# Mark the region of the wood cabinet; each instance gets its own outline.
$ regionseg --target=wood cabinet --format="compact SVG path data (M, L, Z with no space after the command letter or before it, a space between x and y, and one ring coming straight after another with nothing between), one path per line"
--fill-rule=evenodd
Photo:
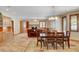
M5 16L0 13L0 43L7 39L7 37L12 37L10 36L11 34L8 36L6 35L9 35L5 33L12 33L12 21L10 17Z
M5 16L0 13L0 32L12 32L12 21L10 17Z
M37 29L35 30L31 29L28 29L28 37L37 37L38 34L39 37L39 33L37 34L37 30L38 32L41 30Z
M3 23L2 14L0 12L0 32L4 31L3 30Z

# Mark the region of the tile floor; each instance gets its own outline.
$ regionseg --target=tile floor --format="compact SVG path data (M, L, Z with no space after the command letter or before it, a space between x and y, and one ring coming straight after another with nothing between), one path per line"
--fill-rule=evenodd
M50 46L48 50L47 51L46 47L40 48L40 43L39 46L36 46L36 38L28 38L26 33L21 33L23 34L19 34L15 36L12 38L7 39L6 41L0 44L0 51L3 52L79 52L79 42L77 42L71 41L71 48L70 49L66 47L68 46L66 46L64 50L61 48L60 47L56 50L52 49L54 48Z

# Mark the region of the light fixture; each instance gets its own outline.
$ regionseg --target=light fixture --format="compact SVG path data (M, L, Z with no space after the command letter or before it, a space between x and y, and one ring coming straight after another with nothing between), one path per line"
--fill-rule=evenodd
M35 22L38 20L34 19Z
M50 17L49 20L57 20L59 18L56 16L52 17Z
M56 15L55 17L56 21L58 18Z
M8 9L7 7L6 11L10 10Z
M10 11L8 10L12 7L10 6L6 6L6 11Z

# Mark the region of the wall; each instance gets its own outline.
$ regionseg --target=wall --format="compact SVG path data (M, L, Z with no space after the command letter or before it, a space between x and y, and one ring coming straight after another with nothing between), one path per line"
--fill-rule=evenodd
M16 34L20 33L20 21L18 20L14 20L14 34Z
M39 21L45 21L46 23L46 27L52 29L54 29L52 27L53 23L52 25L53 21L52 20L44 19L45 20L42 19L40 20L36 22L35 22L32 20L29 21L30 25L29 27L31 27L31 25L35 24L39 29ZM58 18L56 21L56 26L55 24L56 28L54 28L58 31L61 31L62 30L61 25L61 17L59 15Z
M60 31L62 31L62 29L61 25L62 27L61 22L61 17L59 15L58 17L55 21L55 25L54 26L55 26L55 30ZM51 26L49 27L53 29L53 22L53 21L52 20L48 20L51 22L46 25Z
M46 26L47 28L51 28L51 21L47 20L46 22Z
M79 40L79 32L71 32L71 37L69 37L73 40Z
M62 28L61 25L62 27L61 22L61 18L59 16L58 19L56 21L56 30L58 31L62 31Z

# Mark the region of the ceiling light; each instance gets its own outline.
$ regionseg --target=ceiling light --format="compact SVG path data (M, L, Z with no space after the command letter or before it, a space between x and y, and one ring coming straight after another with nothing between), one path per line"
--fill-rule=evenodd
M56 17L50 17L49 20L57 20L59 18L55 16Z
M55 19L55 17L51 17L51 19Z
M56 21L58 18L59 17L55 17Z
M6 9L7 12L9 9Z
M38 20L35 19L34 21L36 22Z

